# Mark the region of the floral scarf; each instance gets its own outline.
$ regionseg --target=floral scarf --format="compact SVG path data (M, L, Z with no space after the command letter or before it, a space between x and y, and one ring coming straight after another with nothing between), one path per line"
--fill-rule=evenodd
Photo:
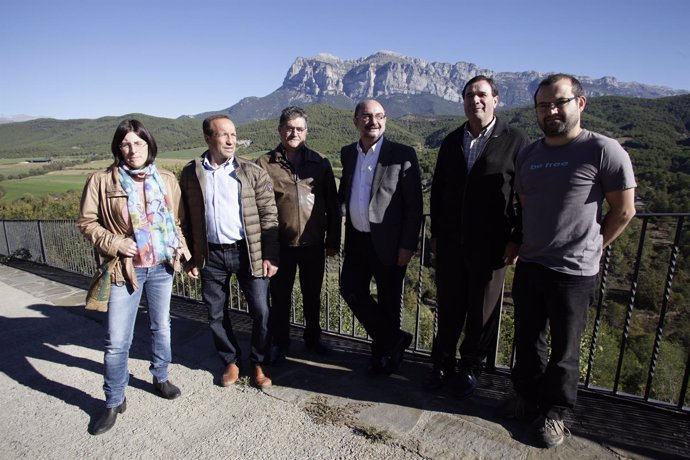
M167 261L170 265L174 264L176 253L181 244L180 240L177 234L171 199L166 192L164 184L154 164L135 170L130 169L126 163L120 162L118 169L122 186L127 194L128 209L134 232L134 238L137 245L138 255L142 263L146 266L151 266L161 261ZM144 186L145 206L142 205L133 177L138 178L144 178Z

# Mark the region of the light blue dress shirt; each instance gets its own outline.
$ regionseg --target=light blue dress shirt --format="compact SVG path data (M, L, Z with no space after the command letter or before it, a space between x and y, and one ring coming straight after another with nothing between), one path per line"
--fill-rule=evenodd
M202 160L206 175L205 198L206 221L208 234L208 242L218 244L229 244L244 239L244 231L242 221L240 193L241 187L236 171L238 165L234 157L216 169L213 168L208 159L207 153Z

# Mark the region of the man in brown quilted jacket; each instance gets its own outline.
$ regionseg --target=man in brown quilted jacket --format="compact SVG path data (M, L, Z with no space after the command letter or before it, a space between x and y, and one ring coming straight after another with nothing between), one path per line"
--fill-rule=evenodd
M272 383L262 367L268 352L268 327L269 313L268 292L269 278L277 273L279 254L277 213L271 180L265 171L252 162L240 158L235 155L237 139L234 123L225 115L213 115L203 121L203 131L208 150L183 167L180 184L183 205L186 212L182 228L192 253L192 258L185 268L188 275L196 279L201 274L202 296L208 310L209 322L215 345L225 365L220 384L229 387L239 379L241 351L233 331L228 309L230 292L230 277L234 273L247 300L249 313L253 322L250 355L250 375L252 384L261 389L269 387Z

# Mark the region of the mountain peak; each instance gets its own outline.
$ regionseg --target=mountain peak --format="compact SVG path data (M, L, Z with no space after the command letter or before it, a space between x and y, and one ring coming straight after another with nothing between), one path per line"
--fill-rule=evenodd
M429 62L388 50L379 50L369 56L353 60L343 60L331 54L323 53L313 58L297 58L286 75L281 89L294 91L310 97L344 96L355 101L370 97L384 97L422 95L434 96L452 103L460 103L462 88L467 81L477 75L484 74L494 77L499 88L501 108L509 108L531 104L533 90L546 74L538 71L498 72L481 68L475 64L460 61L454 64L438 62ZM611 75L595 79L588 77L580 77L586 92L589 96L618 95L638 97L655 97L675 95L684 92L658 86L621 82Z
M409 57L402 54L387 50L380 50L362 60L367 61L396 61L400 60L405 61L411 61L414 59Z
M306 105L316 103L328 104L351 110L357 101L367 98L378 98L386 104L387 112L393 117L408 114L449 115L462 115L462 90L466 82L475 76L483 74L494 78L499 88L500 99L499 108L504 109L531 105L534 90L547 73L532 70L516 72L499 72L482 68L475 64L461 61L455 63L431 62L387 50L380 50L366 57L344 60L330 53L321 53L309 58L298 57L289 68L281 87L273 93L262 98L243 99L234 106L223 111L244 122L274 116L280 112L281 108L291 104ZM584 76L579 77L588 96L615 95L648 98L677 95L687 92L664 87L619 81L613 76L594 78Z
M315 56L309 59L311 59L316 61L331 62L336 63L342 61L339 57L329 53L320 53Z

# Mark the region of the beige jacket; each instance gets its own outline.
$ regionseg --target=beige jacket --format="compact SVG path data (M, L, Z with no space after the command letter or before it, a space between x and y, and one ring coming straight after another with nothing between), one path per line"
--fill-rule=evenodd
M238 164L237 177L240 183L241 216L248 248L252 276L263 277L263 260L270 260L275 265L279 264L278 221L272 182L267 173L257 165L235 156ZM208 247L205 210L205 173L202 160L204 154L186 164L182 171L180 186L182 191L185 217L182 221L182 228L192 253L192 263L200 270L205 266L208 255Z
M109 260L117 255L118 247L125 238L132 238L133 232L131 225L123 219L123 210L127 205L127 195L121 185L118 171L116 167L111 167L105 170L93 173L89 178L84 188L81 201L80 214L76 224L81 233L94 245L100 255ZM180 205L180 189L175 176L172 172L159 168L157 169L165 185L166 191L171 197L175 209L171 210L174 214L178 233L182 244L182 256L186 261L192 258L187 246L180 225L182 209ZM126 282L130 283L135 290L139 288L131 257L124 257L116 264L111 282L119 284ZM179 269L179 259L175 264L175 270Z

